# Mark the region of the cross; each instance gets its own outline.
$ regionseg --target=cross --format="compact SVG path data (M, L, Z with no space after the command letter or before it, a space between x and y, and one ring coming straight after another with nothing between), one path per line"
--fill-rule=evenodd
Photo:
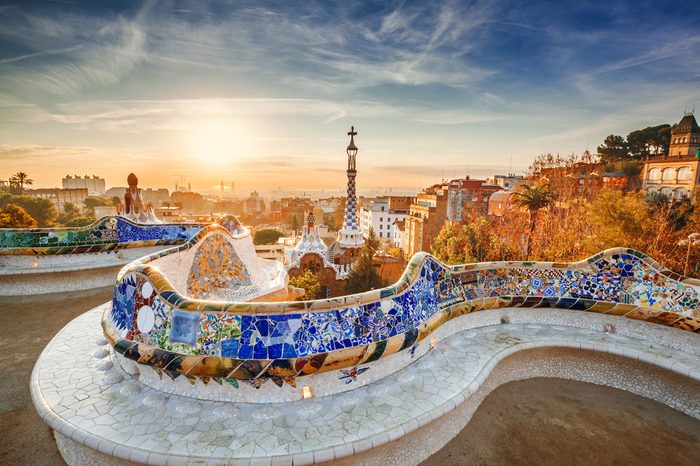
M359 134L358 133L354 131L354 126L351 126L351 131L346 134L350 135L352 137L355 135Z

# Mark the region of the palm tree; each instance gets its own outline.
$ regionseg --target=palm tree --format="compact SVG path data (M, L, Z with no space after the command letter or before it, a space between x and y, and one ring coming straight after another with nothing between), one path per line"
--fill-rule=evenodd
M18 172L10 178L10 182L19 187L20 193L23 193L24 187L25 185L29 186L33 184L33 180L29 178L25 172Z
M531 253L531 248L532 236L535 230L536 224L537 214L541 209L546 208L554 203L555 199L554 193L550 191L548 185L544 185L540 187L525 186L524 191L520 192L514 193L515 198L514 203L520 207L527 209L529 213L530 226L527 240L526 255L526 260L528 260Z

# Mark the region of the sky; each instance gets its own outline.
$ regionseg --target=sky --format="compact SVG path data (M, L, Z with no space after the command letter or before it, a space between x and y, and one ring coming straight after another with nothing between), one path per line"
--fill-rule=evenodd
M0 180L20 170L28 173L38 186L58 186L66 173L106 177L108 186L124 186L128 172L136 172L142 186L172 187L182 175L198 190L212 189L222 181L243 193L255 189L331 189L345 186L347 132L352 124L357 130L358 189L417 189L448 177L469 175L482 178L493 173L523 173L534 157L542 153L577 153L597 147L608 133L623 134L646 126L679 121L685 109L700 108L700 13L696 1L561 1L327 2L310 0L285 2L192 0L188 1L69 1L0 3Z

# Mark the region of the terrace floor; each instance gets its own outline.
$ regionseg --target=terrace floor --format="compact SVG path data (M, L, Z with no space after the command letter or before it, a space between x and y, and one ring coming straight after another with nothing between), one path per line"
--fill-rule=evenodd
M700 464L700 422L662 404L620 390L579 382L556 379L533 379L508 383L498 388L487 397L465 429L443 449L427 460L424 464L636 464ZM0 440L0 464L63 464L49 429L41 420L32 405L29 389L30 374L38 355L54 334L74 317L110 299L112 287L87 292L25 297L0 298L0 311L3 315L3 324L0 328L0 427L4 434Z

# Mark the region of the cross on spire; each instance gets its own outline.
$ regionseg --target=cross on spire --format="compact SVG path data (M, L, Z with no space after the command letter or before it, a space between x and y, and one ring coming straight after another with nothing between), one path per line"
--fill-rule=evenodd
M346 134L349 135L352 137L358 134L358 133L354 131L354 126L351 126L351 131Z

